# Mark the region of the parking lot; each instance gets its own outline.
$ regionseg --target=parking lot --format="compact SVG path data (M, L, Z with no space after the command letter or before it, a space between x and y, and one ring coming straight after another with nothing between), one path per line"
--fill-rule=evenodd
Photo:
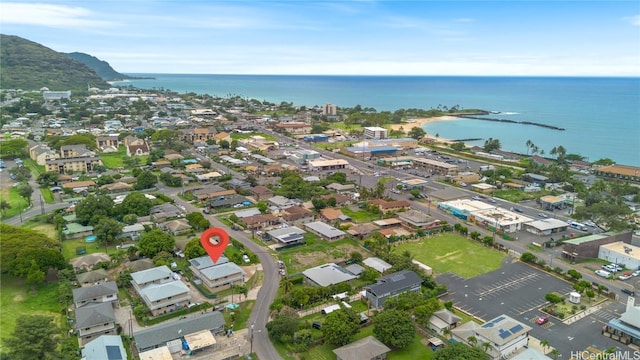
M456 307L485 321L489 320L500 315L505 314L528 325L532 328L530 335L540 340L547 340L568 359L571 352L589 347L604 349L611 347L626 349L622 344L600 335L601 326L624 311L624 306L618 302L609 302L596 311L568 325L552 317L543 325L535 324L538 317L544 315L539 309L546 303L545 296L550 291L565 295L574 290L569 283L520 262L507 262L498 270L470 279L465 279L450 273L438 276L437 281L446 285L450 292L441 300L453 302Z

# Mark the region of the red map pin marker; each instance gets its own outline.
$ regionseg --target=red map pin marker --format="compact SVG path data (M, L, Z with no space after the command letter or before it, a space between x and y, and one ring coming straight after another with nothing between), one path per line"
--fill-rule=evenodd
M206 251L215 264L223 253L229 243L229 236L226 231L220 228L210 228L202 233L200 240L203 247ZM215 236L219 239L216 241Z

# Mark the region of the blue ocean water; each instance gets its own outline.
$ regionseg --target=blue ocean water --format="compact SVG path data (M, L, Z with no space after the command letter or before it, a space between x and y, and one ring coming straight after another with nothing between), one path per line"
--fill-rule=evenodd
M527 153L526 142L530 140L547 155L553 147L562 146L570 153L580 154L590 161L609 158L620 164L640 166L640 78L511 77L421 77L399 76L289 76L178 74L129 74L133 76L145 76L155 78L135 80L116 84L148 89L167 89L181 93L191 92L221 96L238 96L279 103L284 101L309 107L331 103L344 107L360 106L390 111L402 108L435 108L441 105L449 107L457 105L463 108L474 108L500 112L489 117L547 124L566 129L562 131L533 126L465 119L430 123L424 126L427 133L449 139L490 138L499 139L503 150ZM483 140L470 144L482 145Z

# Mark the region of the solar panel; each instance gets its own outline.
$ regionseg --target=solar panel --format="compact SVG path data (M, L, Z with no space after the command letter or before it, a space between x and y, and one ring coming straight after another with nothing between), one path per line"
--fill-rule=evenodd
M519 331L523 329L522 325L518 324L509 329L509 331L513 333L517 333Z
M509 331L505 331L504 329L499 329L498 333L501 338L504 339L508 338L511 334Z
M124 360L122 357L120 349L118 346L111 346L107 345L106 347L107 357L110 360Z

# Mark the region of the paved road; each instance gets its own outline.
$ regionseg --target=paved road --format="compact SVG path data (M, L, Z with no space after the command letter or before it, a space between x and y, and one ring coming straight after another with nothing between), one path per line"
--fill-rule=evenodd
M225 229L231 237L239 241L250 250L257 255L262 265L264 276L264 280L260 290L258 293L255 304L249 319L249 331L253 326L253 337L252 344L253 351L261 359L277 359L281 358L273 346L268 336L266 329L266 324L269 320L270 306L275 298L279 285L280 276L278 270L275 259L265 249L248 238L245 233L232 230L222 223L215 216L211 215L207 216L213 227L220 227ZM184 206L188 212L198 212L202 210L195 207L191 204L175 196L180 189L170 188L165 187L161 184L158 184L159 191L173 197L177 204Z

